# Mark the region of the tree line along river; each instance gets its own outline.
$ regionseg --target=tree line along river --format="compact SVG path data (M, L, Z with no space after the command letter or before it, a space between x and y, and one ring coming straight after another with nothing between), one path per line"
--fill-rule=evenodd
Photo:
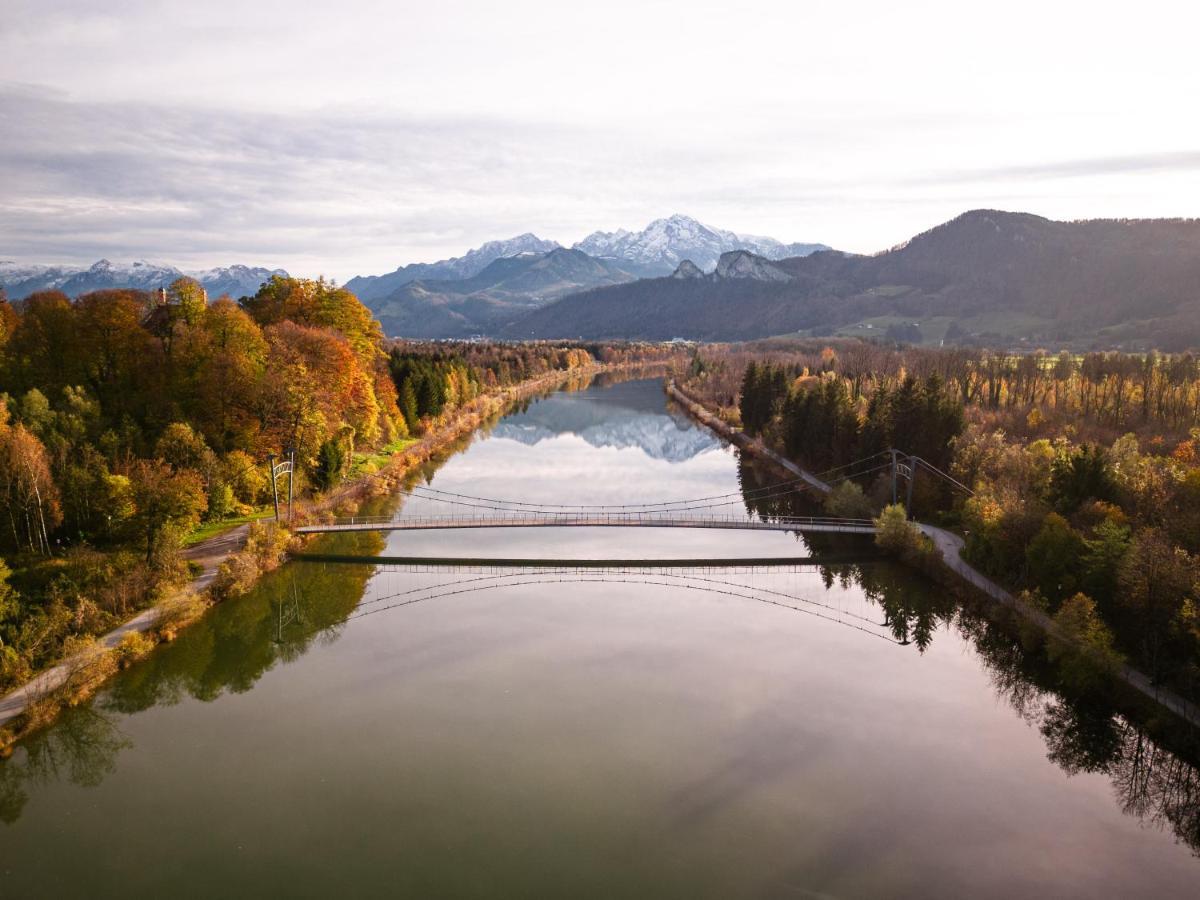
M337 557L420 556L608 558L814 557L818 562L790 567L590 570L403 567L362 562L292 561L112 681L94 700L23 743L0 767L0 896L280 895L765 897L770 896L1195 896L1200 880L1200 781L1186 745L1157 739L1110 709L1065 698L1019 639L926 580L876 555L869 538L698 530L565 528L341 534L323 537L312 549ZM761 470L668 404L659 381L650 378L557 392L512 412L424 470L413 483L449 492L538 503L617 504L734 494L728 513L744 512L778 476ZM414 496L382 501L376 511L430 516L446 510L418 486Z

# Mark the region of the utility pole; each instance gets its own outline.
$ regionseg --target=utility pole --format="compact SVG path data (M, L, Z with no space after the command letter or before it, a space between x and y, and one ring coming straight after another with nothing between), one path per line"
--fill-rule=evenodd
M908 456L908 478L906 508L907 515L910 520L914 519L912 508L913 492L917 462L919 461L916 457Z
M275 453L268 454L269 469L274 505L274 514L275 520L278 524L279 518L279 500L276 479Z
M288 449L289 458L288 467L289 482L288 487L288 521L290 525L292 520L293 500L294 472L295 449L292 447Z
M898 497L897 490L897 452L895 448L891 448L889 452L891 456L891 471L892 503L893 507L897 502Z

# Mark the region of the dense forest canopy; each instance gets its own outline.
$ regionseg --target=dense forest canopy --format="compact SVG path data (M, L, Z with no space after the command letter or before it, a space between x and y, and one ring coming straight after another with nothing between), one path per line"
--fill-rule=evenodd
M839 482L825 503L833 515L866 515L891 501L892 469L856 462L893 448L928 460L968 490L925 470L914 480L913 513L948 524L966 534L966 558L1053 615L1062 630L1113 666L1122 653L1149 674L1194 698L1200 695L1200 372L1193 356L1155 354L1013 355L963 350L900 349L854 341L824 343L775 341L754 345L712 346L697 349L683 384L694 395L813 471L852 465L828 476ZM1067 661L1063 677L1087 680L1090 670ZM1050 653L1068 653L1051 641Z

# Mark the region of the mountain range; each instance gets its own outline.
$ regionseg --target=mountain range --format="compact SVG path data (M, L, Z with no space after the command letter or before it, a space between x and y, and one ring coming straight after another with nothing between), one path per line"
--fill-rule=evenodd
M460 337L496 332L514 320L567 294L591 287L632 281L635 277L611 260L594 258L578 250L559 247L545 253L527 251L511 257L498 258L472 277L452 280L422 279L405 283L384 297L365 300L383 326L385 333L417 338Z
M458 257L431 263L413 263L381 276L356 276L344 285L374 311L388 334L416 337L459 337L494 332L563 296L586 289L670 274L685 260L712 269L724 252L745 249L769 259L796 257L828 248L821 244L785 244L772 238L744 235L707 226L687 216L675 215L654 221L640 231L594 232L568 249L528 233L506 240L489 242Z
M8 261L0 261L0 285L11 300L20 300L37 291L58 290L72 297L96 290L120 288L151 290L166 286L179 277L187 276L198 280L213 299L226 293L234 298L254 294L262 283L273 275L287 276L284 270L238 265L188 272L169 266L137 261L127 265L115 264L103 258L89 267L22 265Z
M511 338L607 338L737 340L784 334L886 336L917 343L1046 344L1064 346L1181 349L1200 345L1200 220L1102 220L1059 222L1028 214L975 209L885 252L867 257L825 250L797 258L771 260L744 250L723 254L710 275L682 262L673 275L582 291L526 315L498 334Z
M355 276L343 286L368 304L386 297L412 281L452 280L469 279L498 259L514 257L524 253L544 253L560 248L558 242L543 240L529 232L507 240L489 241L461 256L432 263L415 263L403 266L388 274L376 276Z
M678 214L653 221L643 230L636 232L621 230L610 232L597 231L575 244L574 248L595 257L616 259L629 270L646 277L670 274L686 259L702 269L713 269L724 252L745 250L771 260L803 256L828 248L825 244L809 243L783 243L773 238L738 234L705 225L692 218Z

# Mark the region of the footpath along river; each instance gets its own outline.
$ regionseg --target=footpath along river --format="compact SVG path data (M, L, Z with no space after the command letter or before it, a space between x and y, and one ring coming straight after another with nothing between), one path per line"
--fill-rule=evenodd
M1180 754L1106 708L1062 697L1021 643L926 580L876 555L868 537L679 529L538 528L330 535L308 549L335 556L710 558L812 557L820 562L782 569L452 570L295 560L264 579L250 595L222 606L0 762L0 897L282 896L543 897L1196 896L1200 878L1200 774ZM400 504L400 516L449 513L443 492L534 503L625 504L712 496L713 513L773 512L795 501L763 488L779 480L670 406L658 379L558 392L515 411L427 470Z

